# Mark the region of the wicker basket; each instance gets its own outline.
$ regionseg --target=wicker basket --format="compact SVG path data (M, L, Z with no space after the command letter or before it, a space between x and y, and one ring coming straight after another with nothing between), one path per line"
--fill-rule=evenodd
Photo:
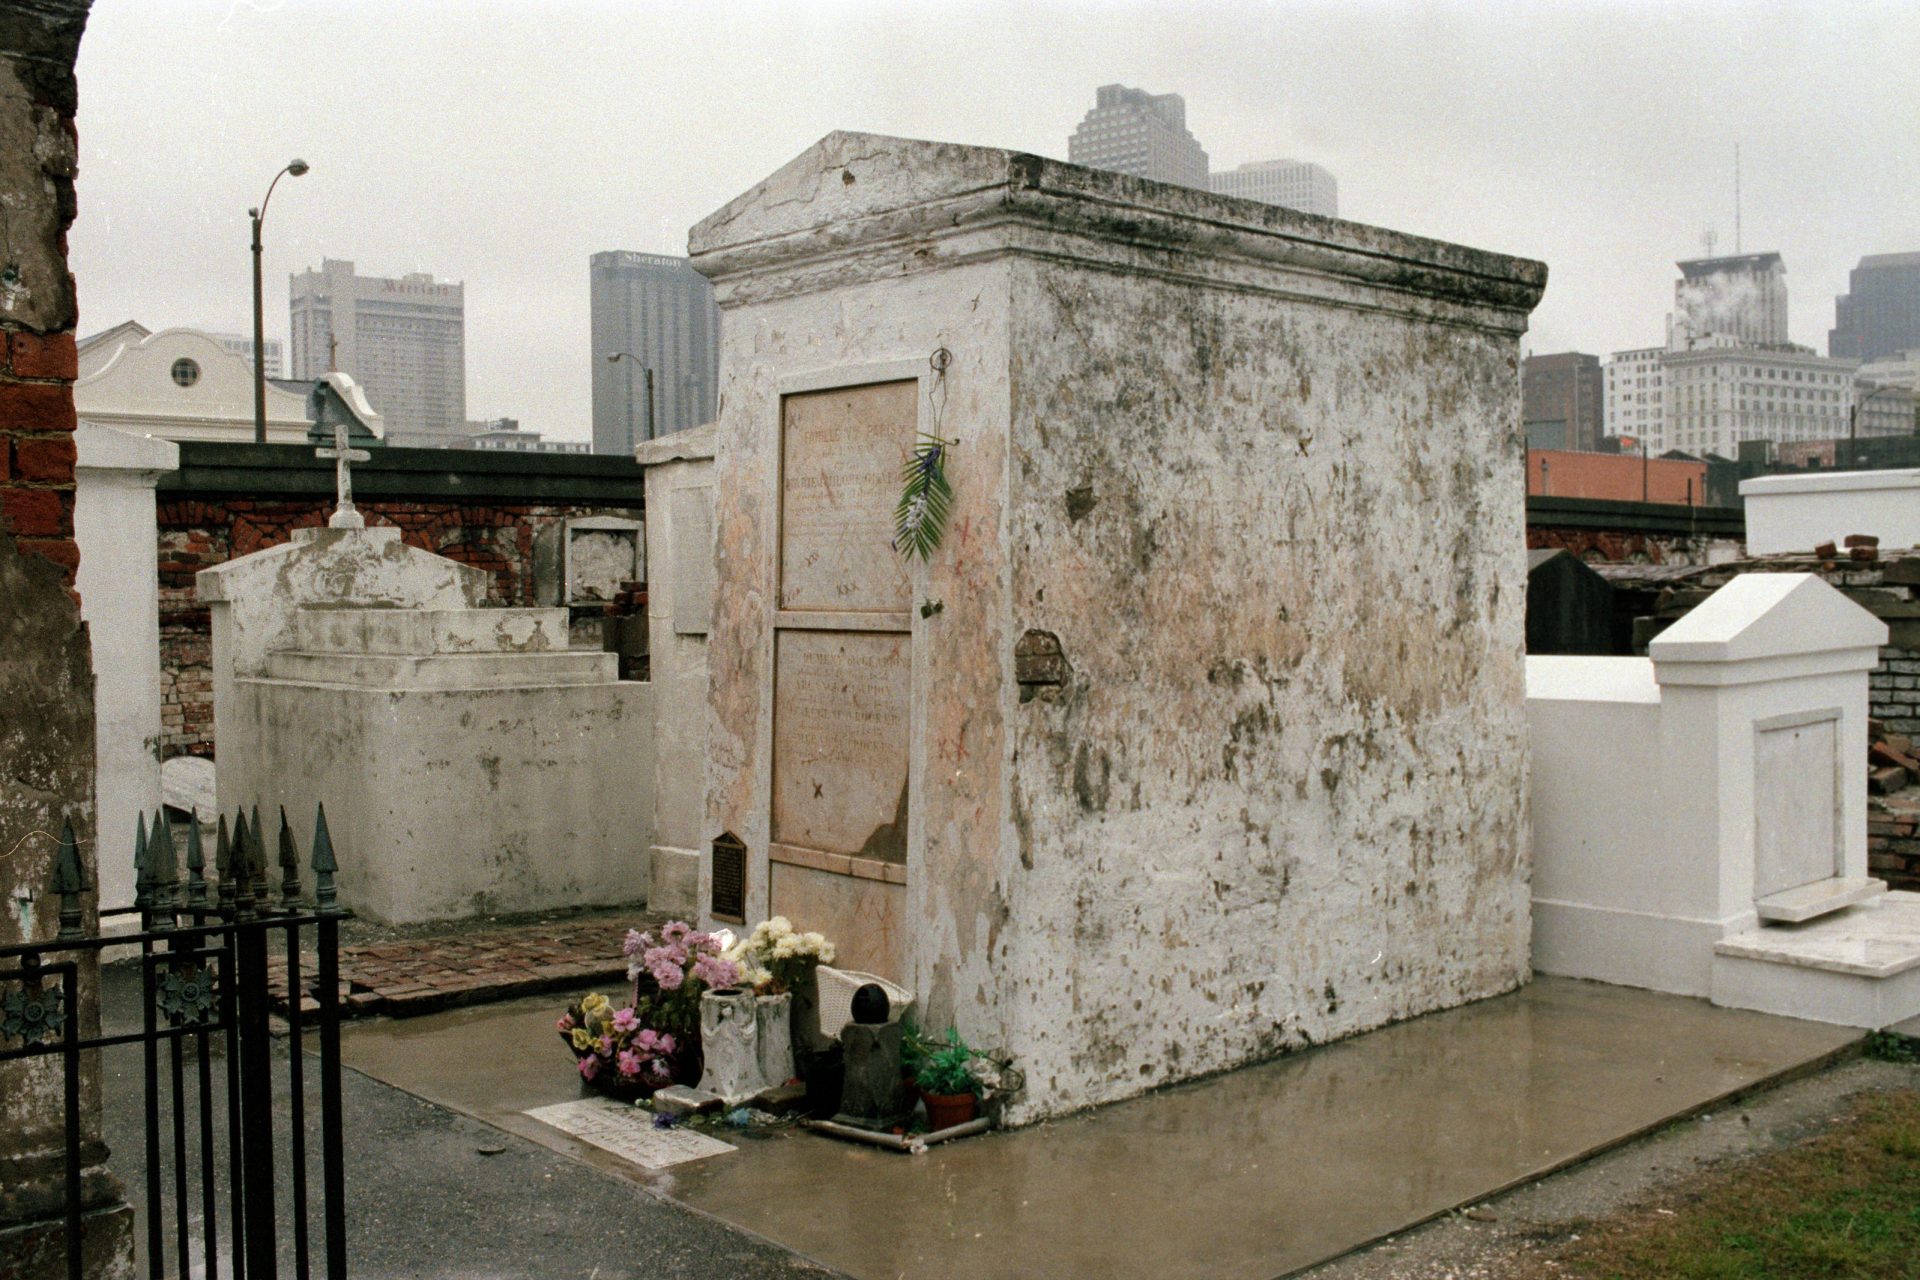
M822 1035L829 1038L837 1038L844 1027L852 1021L851 1002L855 992L869 982L879 986L886 992L889 1002L889 1022L898 1022L911 1008L915 999L913 993L888 980L870 973L835 969L823 964L816 967L819 1028Z

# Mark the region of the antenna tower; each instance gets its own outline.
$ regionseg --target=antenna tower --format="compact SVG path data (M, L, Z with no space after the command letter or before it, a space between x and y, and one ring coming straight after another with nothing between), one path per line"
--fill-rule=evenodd
M1734 150L1735 244L1735 252L1738 256L1742 252L1741 243L1741 179L1740 146L1736 142Z

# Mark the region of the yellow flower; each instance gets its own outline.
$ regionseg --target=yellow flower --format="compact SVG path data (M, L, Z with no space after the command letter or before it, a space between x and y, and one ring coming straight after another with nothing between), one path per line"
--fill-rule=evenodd
M576 1027L570 1033L570 1037L573 1048L577 1051L587 1051L594 1043L594 1038L586 1029Z
M583 1011L589 1015L594 1015L611 1007L608 998L598 993L587 995L582 1001L581 1006Z

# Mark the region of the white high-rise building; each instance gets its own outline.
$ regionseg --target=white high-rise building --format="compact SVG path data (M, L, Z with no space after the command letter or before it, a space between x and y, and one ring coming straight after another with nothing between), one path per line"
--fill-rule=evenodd
M1684 351L1669 351L1665 357L1667 408L1665 448L1735 458L1743 441L1765 440L1777 443L1841 438L1848 436L1858 362L1823 357L1808 348L1779 343L1769 347L1746 346L1725 338L1699 343Z
M351 375L386 421L388 431L406 439L418 434L460 431L465 425L464 300L462 284L437 282L427 273L413 273L399 278L359 277L352 262L328 259L318 271L310 270L291 277L292 358L295 378L314 379L334 368Z
M1152 94L1116 83L1098 87L1095 107L1086 114L1069 141L1069 159L1072 163L1205 190L1208 186L1208 160L1206 152L1186 127L1184 99L1178 94Z
M1209 188L1216 193L1260 201L1326 217L1337 217L1337 181L1332 173L1318 164L1288 159L1245 163L1232 170L1210 173Z
M208 334L225 349L246 359L251 363L253 346L252 338L242 335L220 332L212 332ZM283 376L283 346L278 338L265 338L264 343L265 358L264 373L269 378L279 378Z
M1603 382L1603 431L1607 437L1629 437L1637 442L1644 440L1651 453L1665 450L1664 365L1665 347L1655 347L1615 352L1605 362Z

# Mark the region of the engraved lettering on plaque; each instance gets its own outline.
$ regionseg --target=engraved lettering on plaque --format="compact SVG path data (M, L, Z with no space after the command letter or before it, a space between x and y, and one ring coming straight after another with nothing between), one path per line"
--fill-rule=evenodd
M910 581L904 559L892 549L893 514L901 489L901 470L917 435L917 381L909 380L789 395L783 401L780 568L780 605L782 609L899 612L910 608Z
M774 751L772 838L777 843L892 863L905 862L910 668L910 638L906 633L782 630L778 636L775 663Z

